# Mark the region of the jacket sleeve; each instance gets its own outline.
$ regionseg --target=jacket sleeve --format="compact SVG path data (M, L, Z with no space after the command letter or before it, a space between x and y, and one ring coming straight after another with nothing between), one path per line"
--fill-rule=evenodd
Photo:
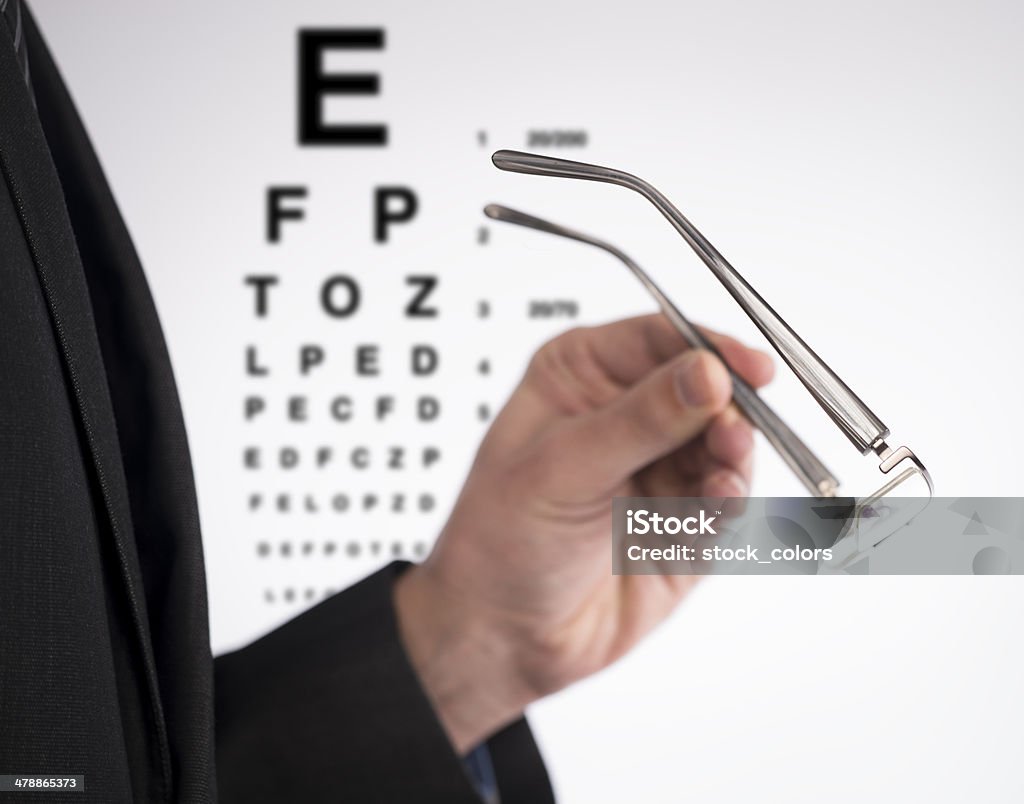
M462 763L451 746L403 649L392 602L392 583L408 565L395 562L246 647L215 660L216 763L219 798L224 804L297 801L312 804L323 802L434 802L478 804L479 799ZM553 802L553 797L544 765L525 720L517 721L488 740L502 804Z

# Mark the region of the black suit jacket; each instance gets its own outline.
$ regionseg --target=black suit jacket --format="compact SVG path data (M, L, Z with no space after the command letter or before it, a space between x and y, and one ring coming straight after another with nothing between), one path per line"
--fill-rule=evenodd
M0 773L85 774L86 793L33 793L31 799L84 802L212 802L262 802L472 802L477 797L431 708L399 642L390 596L396 564L319 606L241 651L213 660L210 654L203 560L189 453L167 351L142 269L80 120L31 17L26 22L35 105L8 42L0 41L0 645ZM552 799L547 777L525 722L520 720L489 741L504 803Z

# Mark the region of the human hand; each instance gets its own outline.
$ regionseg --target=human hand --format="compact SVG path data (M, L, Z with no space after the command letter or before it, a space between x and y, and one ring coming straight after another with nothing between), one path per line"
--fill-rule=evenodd
M731 381L722 363L711 352L689 349L671 324L659 314L566 332L539 349L520 384L487 433L452 514L428 559L399 578L394 594L405 648L457 751L465 752L520 714L527 704L611 664L672 611L697 579L692 575L616 576L611 574L609 548L612 497L619 496L747 496L754 440L750 425L731 402ZM731 366L754 387L765 385L773 375L771 358L726 337L705 331Z

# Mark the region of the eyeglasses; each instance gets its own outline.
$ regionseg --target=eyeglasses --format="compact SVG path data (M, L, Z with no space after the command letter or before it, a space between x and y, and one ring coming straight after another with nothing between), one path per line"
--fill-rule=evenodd
M696 228L661 192L640 177L612 168L502 149L493 154L492 161L499 169L519 173L596 181L618 185L639 193L657 208L726 288L834 423L862 455L876 455L885 483L873 494L861 499L859 510L877 528L879 501L916 476L924 481L929 499L933 492L932 478L924 465L907 446L889 447L890 430L838 375L815 353ZM824 499L838 497L839 483L820 459L746 382L730 368L734 403L765 437L812 495ZM598 247L620 259L652 295L667 318L689 344L722 355L682 313L637 263L615 246L600 239L493 203L484 209L488 217L554 234Z

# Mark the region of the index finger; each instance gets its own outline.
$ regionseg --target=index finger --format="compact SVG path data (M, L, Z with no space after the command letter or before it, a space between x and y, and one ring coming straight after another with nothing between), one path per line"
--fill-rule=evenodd
M631 386L662 364L690 347L686 340L663 314L655 313L588 328L585 335L592 357L609 378L623 386ZM774 365L770 355L746 346L734 338L703 327L697 328L714 345L730 368L755 388L768 384L774 374Z

